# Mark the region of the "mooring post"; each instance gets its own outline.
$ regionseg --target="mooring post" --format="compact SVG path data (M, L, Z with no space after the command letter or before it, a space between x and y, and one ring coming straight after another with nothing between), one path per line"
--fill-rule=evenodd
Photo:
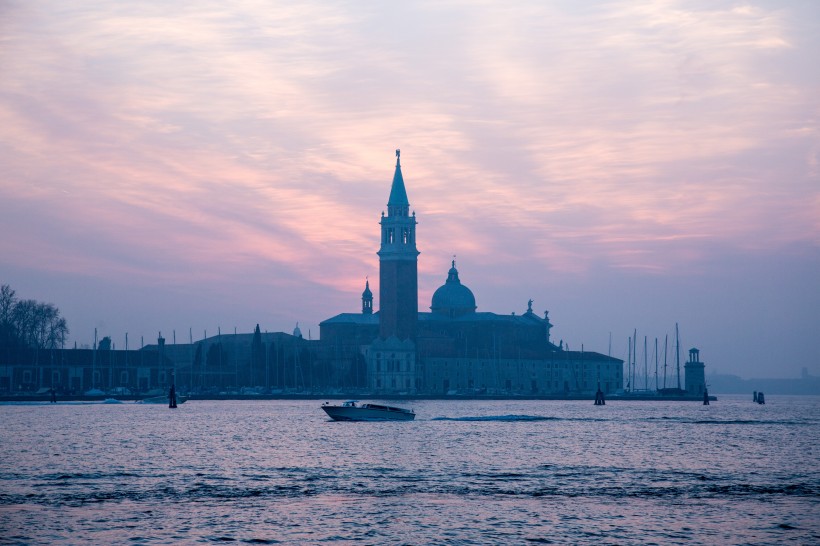
M172 384L170 388L169 397L169 408L173 409L177 408L177 401L175 391L175 386Z
M599 405L605 405L605 401L604 394L600 387L600 383L598 383L598 388L595 396L595 400L594 405L598 406Z

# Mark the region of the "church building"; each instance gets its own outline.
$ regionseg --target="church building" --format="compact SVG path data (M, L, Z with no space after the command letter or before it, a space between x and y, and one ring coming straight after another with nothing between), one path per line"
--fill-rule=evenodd
M382 213L379 258L379 310L374 313L373 296L367 281L362 296L362 313L342 313L320 323L320 339L336 370L362 363L366 369L367 388L379 393L436 394L518 394L537 395L594 393L599 386L605 392L613 392L622 386L622 361L599 353L565 350L563 344L555 345L550 340L551 325L547 311L542 317L533 312L531 299L521 314L502 314L478 311L474 294L460 279L455 260L451 262L444 284L435 291L428 311L419 311L416 234L417 217L411 210L400 162L400 151L396 149L396 164L387 206L387 214Z

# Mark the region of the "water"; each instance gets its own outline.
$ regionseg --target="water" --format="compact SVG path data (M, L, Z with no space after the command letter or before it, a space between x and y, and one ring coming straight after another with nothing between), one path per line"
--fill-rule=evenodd
M692 402L610 402L602 408L576 401L423 401L408 403L418 414L415 422L342 423L329 421L319 407L321 401L192 401L173 411L164 406L129 404L0 405L0 543L145 544L223 543L500 544L561 543L586 544L820 544L820 397L771 397L763 407L752 403L750 397L722 398L708 407Z

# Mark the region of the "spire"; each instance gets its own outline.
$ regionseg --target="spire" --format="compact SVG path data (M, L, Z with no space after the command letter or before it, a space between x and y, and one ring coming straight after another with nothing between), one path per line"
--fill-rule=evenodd
M407 216L409 208L409 203L401 170L400 161L400 150L397 148L396 153L397 160L388 203L388 215L392 216L396 215Z
M460 279L459 281L458 272L455 263L455 259L453 259L451 263L451 268L448 272L448 277L446 281L448 283L455 283L460 284Z
M372 292L369 288L369 280L366 276L366 286L364 291L362 294L362 314L372 314L373 310L373 296Z

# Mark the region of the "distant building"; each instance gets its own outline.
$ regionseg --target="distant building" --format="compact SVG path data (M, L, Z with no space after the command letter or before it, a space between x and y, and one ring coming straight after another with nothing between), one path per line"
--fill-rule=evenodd
M18 354L14 361L6 361L0 368L0 392L34 392L53 389L62 394L81 394L92 389L105 392L133 393L168 388L173 376L173 363L159 349L149 350L98 349L64 349L40 350L39 355L33 350Z
M702 395L706 389L705 370L705 364L699 360L699 351L696 347L689 350L689 359L685 364L684 368L685 372L685 389L688 395Z
M304 339L297 325L293 335L281 332L269 333L265 332L220 334L197 341L192 344L166 345L164 352L172 363L177 385L185 392L204 392L214 394L225 394L263 392L273 390L302 390L319 387L325 388L335 383L345 384L344 378L331 377L327 366L321 367L322 362L319 342ZM147 346L146 350L156 350L156 346Z

